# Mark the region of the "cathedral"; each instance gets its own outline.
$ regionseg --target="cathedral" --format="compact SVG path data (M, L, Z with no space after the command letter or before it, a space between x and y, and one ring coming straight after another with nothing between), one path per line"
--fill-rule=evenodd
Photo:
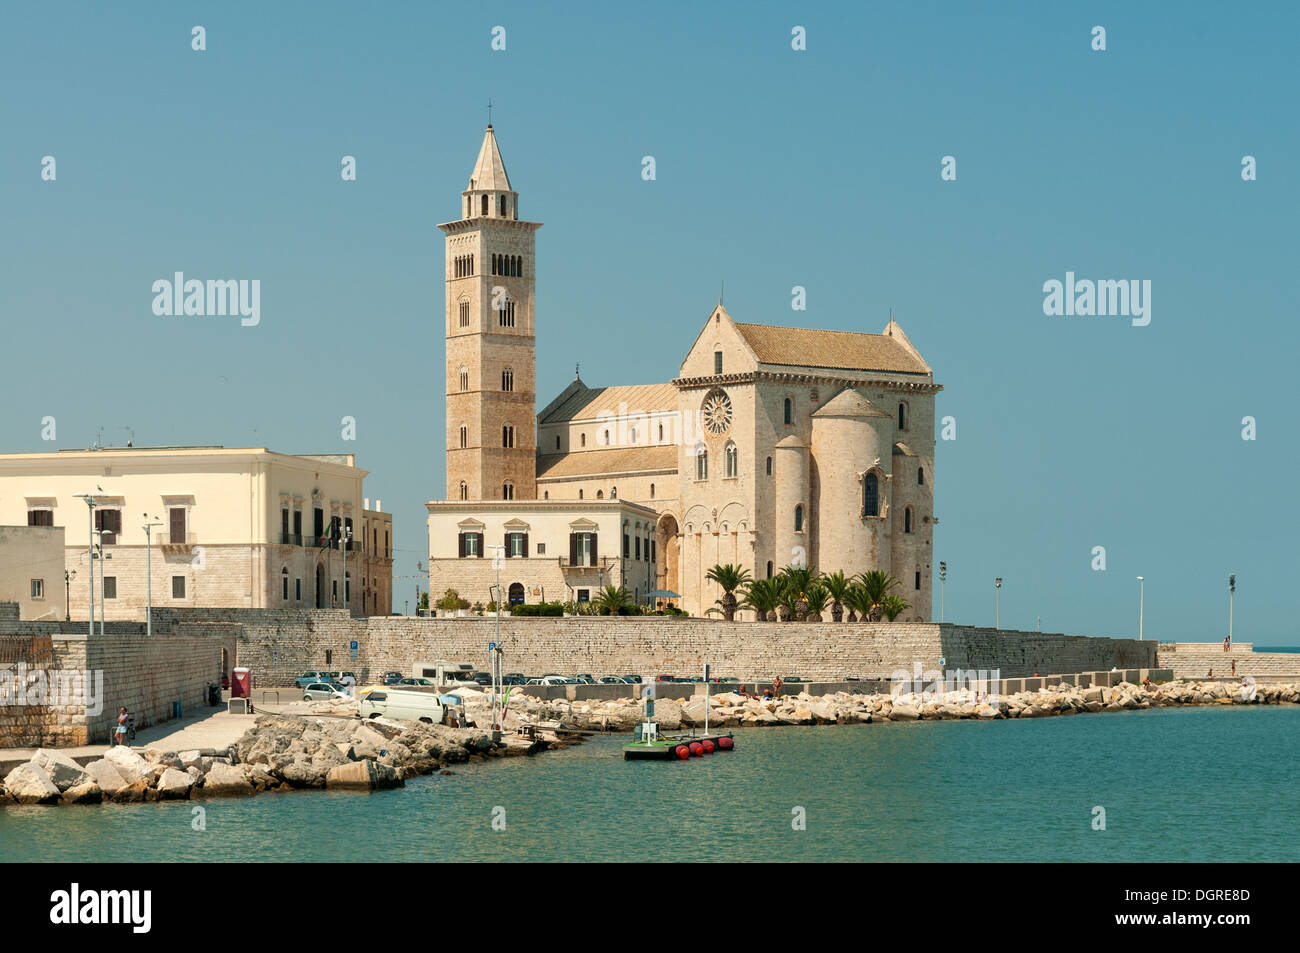
M535 242L540 223L523 220L490 124L460 205L460 219L439 226L446 236L446 500L428 502L430 590L435 601L449 588L471 602L587 601L606 585L622 586L639 605L671 604L703 616L721 593L705 576L716 563L735 563L761 579L794 564L849 575L878 568L900 580L897 591L911 606L897 621L929 621L931 609L936 384L930 367L893 319L879 334L792 328L736 321L720 302L709 312L673 380L656 384L589 386L579 376L539 410L535 390Z

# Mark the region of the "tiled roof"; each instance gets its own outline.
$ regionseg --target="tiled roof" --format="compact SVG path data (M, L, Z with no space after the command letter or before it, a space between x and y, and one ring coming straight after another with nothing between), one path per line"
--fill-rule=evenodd
M670 383L577 389L565 400L554 408L549 408L540 422L544 424L583 419L594 419L603 412L612 415L620 414L620 405L626 404L626 414L645 413L656 411L676 411L678 397L676 388Z
M537 460L537 479L578 477L644 471L675 471L678 466L678 449L675 444L645 447L616 447L559 454L540 455Z
M761 364L928 374L931 370L909 348L890 335L783 327L754 324L735 323L737 327Z

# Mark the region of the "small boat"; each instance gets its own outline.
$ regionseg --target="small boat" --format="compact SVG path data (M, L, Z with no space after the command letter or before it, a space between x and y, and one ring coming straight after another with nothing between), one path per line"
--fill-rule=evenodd
M636 727L633 741L623 746L624 760L685 760L719 752L734 750L734 738L731 732L710 732L708 727L709 707L709 695L705 694L705 724L701 733L692 732L684 735L660 735L654 717L654 698L655 682L649 680L645 685L644 699L646 708L645 721ZM709 668L706 664L704 684L707 692Z

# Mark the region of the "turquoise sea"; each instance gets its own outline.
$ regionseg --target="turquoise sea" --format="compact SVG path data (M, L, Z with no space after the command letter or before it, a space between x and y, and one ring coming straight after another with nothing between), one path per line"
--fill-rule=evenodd
M623 762L623 736L605 736L566 751L459 767L454 775L414 779L403 789L373 794L302 792L260 795L252 799L54 808L0 807L0 861L703 861L801 860L806 861L1287 861L1300 854L1300 706L1169 709L998 722L938 722L739 731L736 751L681 763ZM206 830L193 830L195 806L206 809ZM1093 830L1096 807L1104 808L1106 830Z

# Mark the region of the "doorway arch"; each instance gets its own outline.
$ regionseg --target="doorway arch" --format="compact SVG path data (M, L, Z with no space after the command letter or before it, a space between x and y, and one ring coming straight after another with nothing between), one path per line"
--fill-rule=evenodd
M326 586L325 579L325 573L323 564L318 563L316 567L315 576L315 608L321 609L326 607L324 603Z
M525 600L525 592L523 584L519 582L515 582L510 585L508 589L508 601L510 605L522 604Z

